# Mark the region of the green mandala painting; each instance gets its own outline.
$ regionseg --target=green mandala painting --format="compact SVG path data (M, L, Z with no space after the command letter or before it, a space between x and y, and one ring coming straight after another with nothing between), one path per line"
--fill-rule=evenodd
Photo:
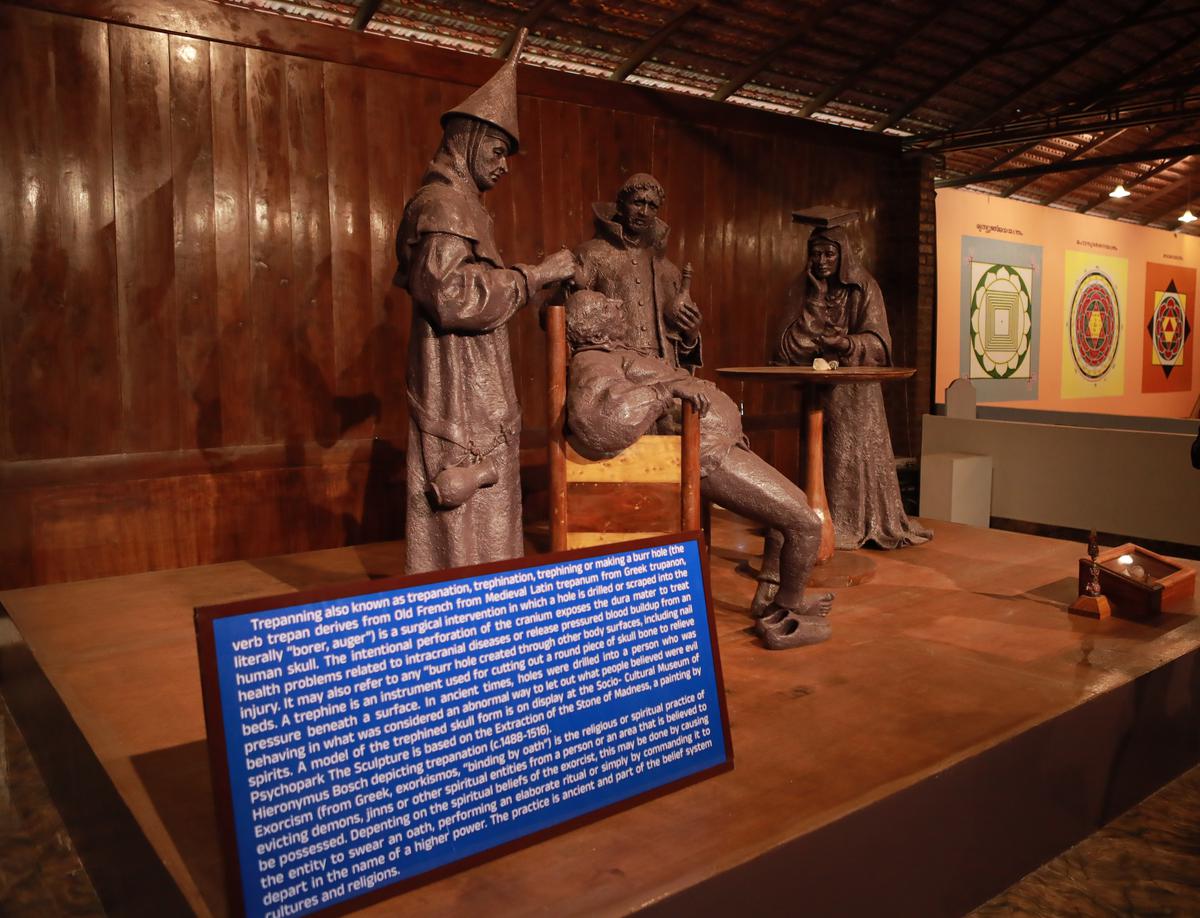
M1030 353L1033 319L1030 291L1033 278L1031 268L1011 265L971 261L972 296L970 306L970 377L974 379L1001 379L1028 378L1030 374Z

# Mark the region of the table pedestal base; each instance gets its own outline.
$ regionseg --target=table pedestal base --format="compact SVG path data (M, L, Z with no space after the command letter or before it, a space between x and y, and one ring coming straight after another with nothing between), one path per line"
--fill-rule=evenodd
M864 551L851 551L837 550L829 560L815 564L806 584L811 588L843 588L867 583L873 579L876 571L876 563Z

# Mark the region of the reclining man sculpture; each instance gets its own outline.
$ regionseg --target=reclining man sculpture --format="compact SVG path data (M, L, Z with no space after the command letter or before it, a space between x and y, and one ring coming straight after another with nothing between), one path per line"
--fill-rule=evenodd
M590 458L613 457L654 427L661 416L671 411L676 398L687 400L700 412L701 494L740 514L779 530L783 534L779 591L755 626L769 649L783 649L826 641L832 631L826 617L832 606L833 594L804 598L805 585L819 548L820 524L801 489L749 449L735 404L712 383L697 379L662 358L649 356L626 346L621 301L587 290L574 293L567 301L567 331L572 353L568 374L567 415L573 443L581 454Z

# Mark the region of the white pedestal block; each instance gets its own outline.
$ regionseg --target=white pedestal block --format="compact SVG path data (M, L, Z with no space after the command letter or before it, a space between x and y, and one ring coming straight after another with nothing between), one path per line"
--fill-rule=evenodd
M920 488L920 516L966 524L985 528L989 527L991 508L992 460L990 456L963 453L945 452L922 455L921 463Z

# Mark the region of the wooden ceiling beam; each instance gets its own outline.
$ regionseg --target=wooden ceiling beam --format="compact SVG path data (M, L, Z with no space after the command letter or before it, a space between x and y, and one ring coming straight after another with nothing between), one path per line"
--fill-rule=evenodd
M1119 92L1127 85L1159 67L1164 63L1182 51L1194 48L1197 41L1200 41L1200 27L1184 33L1162 51L1157 53L1150 59L1127 71L1122 72L1095 89L1082 102L1068 104L1059 107L1065 110L1084 111L1102 107L1120 93L1126 102L1129 94ZM1194 71L1190 78L1184 77L1181 81L1186 89L1200 81Z
M532 31L534 27L559 0L540 0L531 9L522 14L504 40L491 55L497 58L507 58L522 28L526 28Z
M1189 156L1200 152L1200 141L1189 144L1168 148L1148 150L1141 148L1114 155L1085 158L1066 162L1060 161L1043 165L1003 170L983 176L979 174L936 180L936 188L957 187L989 181L1036 176L1086 169L1092 169L1178 156Z
M1146 154L1151 151L1163 142L1180 133L1177 127L1169 127L1159 131L1143 143L1128 152L1142 156L1143 161L1157 158ZM1104 177L1105 173L1112 166L1105 166L1104 170L1084 177L1080 180L1053 193L1052 197L1044 198L1038 203L1047 206L1066 197L1088 184Z
M356 31L362 32L373 17L381 4L381 0L361 0L351 24L351 28Z
M1110 99L1115 91L1147 73L1186 48L1191 48L1195 42L1200 41L1200 29L1196 29L1183 35L1167 48L1148 61L1093 90L1084 100L1062 106L1063 110L1087 111L1095 108ZM1005 152L992 161L985 169L989 170L994 169L1022 155L1037 146L1041 140L1026 143ZM1189 81L1179 81L1182 88L1196 84L1199 80L1193 79ZM1110 136L1117 136L1123 132L1122 128Z
M1193 47L1195 42L1200 41L1200 29L1195 29L1184 34L1167 48L1148 61L1093 90L1084 100L1061 107L1068 110L1083 111L1090 110L1109 100L1115 91L1159 66L1183 50ZM991 161L981 172L990 172L1037 147L1044 140L1038 139L1019 145L1006 151ZM1074 158L1099 146L1124 133L1125 128L1103 134L1099 140L1095 138L1066 158ZM1161 85L1163 89L1169 84L1174 88L1185 90L1200 83L1200 73L1194 73L1183 79L1175 78ZM1037 179L1028 179L1014 184L1001 195L1007 197L1027 186Z
M1072 40L1108 37L1127 28L1114 24L1093 29L1061 34L1032 41L1017 44L1005 49L1002 54L1016 53ZM1133 26L1141 26L1185 17L1200 13L1200 4L1141 17Z
M1194 120L1200 117L1200 91L1174 98L1128 105L1112 110L1046 116L1010 123L994 129L976 129L931 136L909 138L902 144L905 152L911 154L947 153L1082 134L1094 134L1121 128Z
M1173 127L1160 132L1152 139L1143 144L1143 148L1148 148L1159 144L1170 137L1178 135L1181 131ZM1180 161L1180 159L1168 161L1164 166L1156 167L1137 179L1133 184L1139 184L1147 179ZM1190 74L1187 80L1182 82L1178 88L1185 91L1194 87L1200 83L1200 72ZM1075 184L1052 200L1058 200L1080 187L1085 183ZM1088 211L1103 202L1103 197L1099 196L1097 202L1087 207ZM1124 133L1120 130L1117 134ZM1131 186L1127 185L1127 190Z
M1057 78L1063 71L1078 65L1079 61L1106 43L1114 33L1090 40L1081 48L1069 50L1066 57L1032 75L1024 83L986 111L981 112L955 128L956 131L969 131L1006 113L1032 91ZM1124 29L1135 23L1155 7L1161 5L1165 0L1144 0L1138 7L1113 24L1114 29Z
M1064 198L1090 183L1102 177L1111 166L1100 167L1104 171L1099 171L1089 174L1078 180L1052 193L1047 197L1043 197L1037 204L1047 206Z
M1185 92L1200 83L1200 64L1189 70L1167 78L1110 93L1099 103L1087 107L1097 109L1119 107L1124 104L1143 101L1150 97L1157 96L1165 98ZM1189 36L1189 44L1194 40L1200 39L1200 30L1193 36Z
M1150 216L1139 220L1140 225L1149 225L1169 217L1170 215L1180 213L1191 205L1191 199L1180 203L1176 201L1166 207L1155 212ZM1151 200L1174 193L1180 185L1189 184L1193 181L1190 174L1140 202L1143 206ZM1184 231L1190 228L1194 231L1200 228L1194 223L1189 225L1177 224L1176 231Z
M842 12L846 7L853 4L857 0L824 0L816 6L808 8L801 16L796 25L755 59L737 71L710 97L715 101L724 101L739 90L753 78L771 66L780 54L807 36L815 26L836 13Z
M1000 166L1032 150L1045 141L1053 138L1045 138L1026 142L1008 150L990 162L981 172L989 172L996 169ZM1056 137L1061 136L1078 136L1073 134L1071 135L1056 135Z
M881 132L895 126L919 107L976 67L984 60L996 54L1035 23L1051 13L1065 2L1065 0L1046 0L1041 5L1030 11L1002 34L985 47L982 52L972 55L961 63L959 67L940 82L918 95L908 99L895 111L889 114L872 125L869 130L876 132Z
M1090 141L1081 145L1069 153L1061 157L1058 161L1062 162L1071 161L1079 158L1085 154L1093 151L1123 135L1129 128L1122 128L1115 131L1093 137ZM1015 182L1001 193L1001 197L1009 197L1018 191L1037 181L1041 177L1033 176ZM1034 148L1040 141L1025 146Z
M1164 198L1174 196L1178 191L1180 187L1193 181L1194 172L1190 170L1174 181L1138 198L1134 205L1139 211L1143 211L1149 206L1154 204ZM1181 204L1175 201L1165 209L1158 210L1139 220L1143 226L1161 219L1174 211L1181 211L1190 204L1186 201ZM1186 161L1181 161L1177 166Z
M702 0L695 0L679 8L661 27L638 46L630 56L608 78L615 81L623 81L629 76L657 50L668 38L682 27L690 16L706 4Z
M904 46L944 13L949 11L950 7L937 2L932 9L923 16L919 17L901 34L889 40L886 47L881 49L873 49L856 69L806 103L796 114L800 117L807 117L818 111L849 89L855 86L864 77L875 69L891 60Z
M1137 187L1149 179L1174 166L1187 157L1184 156L1175 156L1167 159L1138 176L1126 182L1121 183L1127 191ZM1078 207L1075 212L1085 214L1108 200L1113 200L1108 192L1103 192Z

